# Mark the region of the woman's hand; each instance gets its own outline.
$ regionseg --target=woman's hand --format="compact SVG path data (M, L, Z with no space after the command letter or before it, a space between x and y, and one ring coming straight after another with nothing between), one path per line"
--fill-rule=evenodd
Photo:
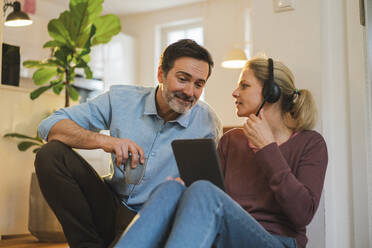
M179 177L175 178L169 177L167 177L167 180L173 180L178 182L182 184L183 185L185 185L184 181Z
M248 139L253 145L259 149L261 149L267 145L275 141L273 134L269 126L267 121L264 116L264 113L263 108L260 112L259 116L257 116L253 114L249 115L249 116L247 120L244 124L243 126L243 130Z

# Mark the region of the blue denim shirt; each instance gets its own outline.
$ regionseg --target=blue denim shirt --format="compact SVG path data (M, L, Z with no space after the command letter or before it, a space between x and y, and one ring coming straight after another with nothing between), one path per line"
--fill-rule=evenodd
M155 99L156 88L124 85L115 85L107 92L86 103L58 110L39 125L39 135L46 140L51 127L62 119L71 119L83 128L94 131L109 130L111 136L131 139L144 149L146 161L146 169L140 185L125 184L124 175L115 165L115 155L112 153L111 175L105 179L122 199L123 203L134 210L138 210L147 199L152 190L158 185L165 181L167 177L178 177L179 173L170 143L175 139L206 138L214 138L217 144L222 132L221 122L211 108L204 102L200 101L190 110L175 120L166 122L157 114Z

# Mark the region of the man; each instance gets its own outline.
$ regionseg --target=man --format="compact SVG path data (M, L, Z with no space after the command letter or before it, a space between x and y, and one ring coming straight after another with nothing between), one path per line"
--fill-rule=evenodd
M185 39L172 44L163 52L158 69L159 87L153 88L120 85L111 87L109 91L86 103L57 111L41 123L39 130L40 136L49 141L37 154L35 162L36 171L42 192L61 223L70 247L107 247L126 227L156 186L165 181L167 177L178 177L178 171L170 144L174 139L185 138L212 138L218 140L221 133L220 121L208 105L198 100L211 73L213 62L208 51L193 41ZM91 149L101 149L112 154L113 174L109 177L102 180L88 163L70 148ZM110 137L96 131L110 129Z

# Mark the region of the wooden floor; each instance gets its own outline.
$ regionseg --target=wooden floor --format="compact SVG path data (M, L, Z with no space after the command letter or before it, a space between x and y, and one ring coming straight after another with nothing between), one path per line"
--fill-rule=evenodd
M1 248L5 247L10 248L34 248L38 247L45 248L69 248L68 244L66 243L49 243L39 242L36 238L31 235L19 235L21 236L9 237L3 237L3 238L0 242L0 246Z

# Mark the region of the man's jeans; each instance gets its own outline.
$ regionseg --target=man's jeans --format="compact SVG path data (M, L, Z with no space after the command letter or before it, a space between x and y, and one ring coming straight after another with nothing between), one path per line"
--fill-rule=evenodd
M173 247L177 248L202 247L209 247L213 246L220 247L289 248L295 248L296 244L295 239L270 234L251 216L224 192L207 181L200 181L193 183L188 189L176 181L168 181L158 186L153 192L147 202L134 219L115 247L121 248L128 247L144 248L151 247Z

